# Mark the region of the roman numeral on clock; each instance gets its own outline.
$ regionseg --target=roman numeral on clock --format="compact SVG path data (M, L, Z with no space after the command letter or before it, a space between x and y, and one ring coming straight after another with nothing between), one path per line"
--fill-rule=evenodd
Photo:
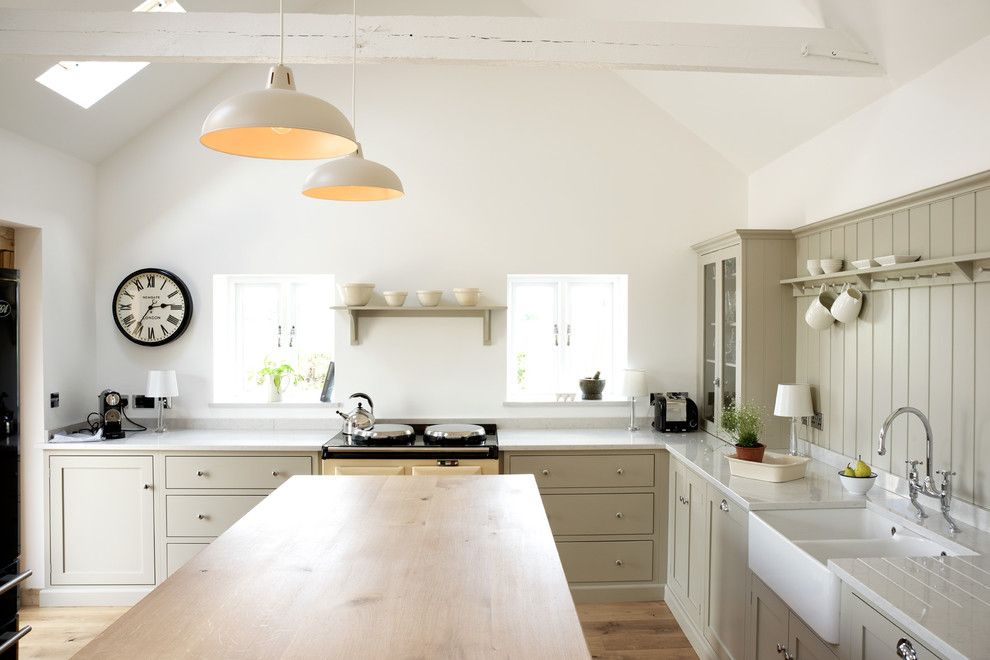
M118 310L119 312L130 311L132 306L130 303L120 303L118 306Z
M144 287L138 278L132 281L135 285L138 291L143 291Z
M126 326L130 326L134 321L135 320L133 315L129 314L120 321Z
M156 288L156 276L152 274L146 275L147 288Z
M167 297L170 298L171 298L179 294L180 293L179 289L177 289L170 293L169 293Z
M178 325L180 321L180 319L179 319L173 315L169 315L166 320L173 325Z
M156 339L156 332L154 328L152 327L147 327L146 330L147 340L152 341Z
M160 327L162 334L162 338L166 338L171 334L164 325L161 325Z

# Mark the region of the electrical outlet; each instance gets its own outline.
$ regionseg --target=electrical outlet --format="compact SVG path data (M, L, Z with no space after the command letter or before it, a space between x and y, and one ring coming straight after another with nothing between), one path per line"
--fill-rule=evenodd
M60 395L57 391L50 394L50 407L54 409L60 407Z
M155 409L155 398L142 395L133 395L134 407L136 409Z
M820 413L816 413L809 418L811 428L819 431L823 431L823 415Z

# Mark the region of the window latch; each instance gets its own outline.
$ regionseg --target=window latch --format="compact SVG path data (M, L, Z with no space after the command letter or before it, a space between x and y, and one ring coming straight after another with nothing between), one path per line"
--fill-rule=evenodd
M294 339L296 332L295 326L293 324L290 329L289 337L289 347L292 348L294 343Z
M559 328L558 324L554 324L553 327L554 342L554 346L559 346Z
M281 341L282 329L281 325L277 325L277 348L281 348Z
M572 334L571 329L571 325L567 323L566 330L566 346L570 346L571 344L571 336Z

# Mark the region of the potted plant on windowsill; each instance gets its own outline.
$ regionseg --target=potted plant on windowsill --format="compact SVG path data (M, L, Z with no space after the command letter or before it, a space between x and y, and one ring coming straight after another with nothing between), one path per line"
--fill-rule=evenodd
M762 463L766 446L759 441L759 437L763 430L764 424L764 410L756 404L747 403L737 406L733 403L730 403L723 408L720 423L722 429L726 431L736 439L736 458Z
M278 364L266 358L263 368L258 371L255 375L257 384L262 385L267 378L269 385L269 403L277 403L281 402L283 393L286 387L290 383L297 384L303 380L303 377L297 374L292 366L286 363Z

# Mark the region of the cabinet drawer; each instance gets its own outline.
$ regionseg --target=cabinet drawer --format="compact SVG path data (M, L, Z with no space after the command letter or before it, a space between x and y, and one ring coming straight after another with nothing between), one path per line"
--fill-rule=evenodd
M165 456L166 487L170 489L180 488L227 489L240 488L275 489L292 475L312 475L312 458L304 456Z
M166 523L167 537L217 537L265 498L261 495L168 495L166 499Z
M166 550L167 576L170 576L188 561L202 550L209 545L206 543L167 543Z
M654 530L654 495L649 493L635 493L633 494L552 494L543 496L543 501L551 528L555 535L632 534L652 534Z
M568 581L573 583L586 582L609 582L650 581L653 576L653 541L584 541L557 543L558 552Z
M615 455L554 456L550 455L515 455L511 457L510 472L516 474L534 474L540 488L603 487L648 487L654 485L654 456L650 454L625 454Z

